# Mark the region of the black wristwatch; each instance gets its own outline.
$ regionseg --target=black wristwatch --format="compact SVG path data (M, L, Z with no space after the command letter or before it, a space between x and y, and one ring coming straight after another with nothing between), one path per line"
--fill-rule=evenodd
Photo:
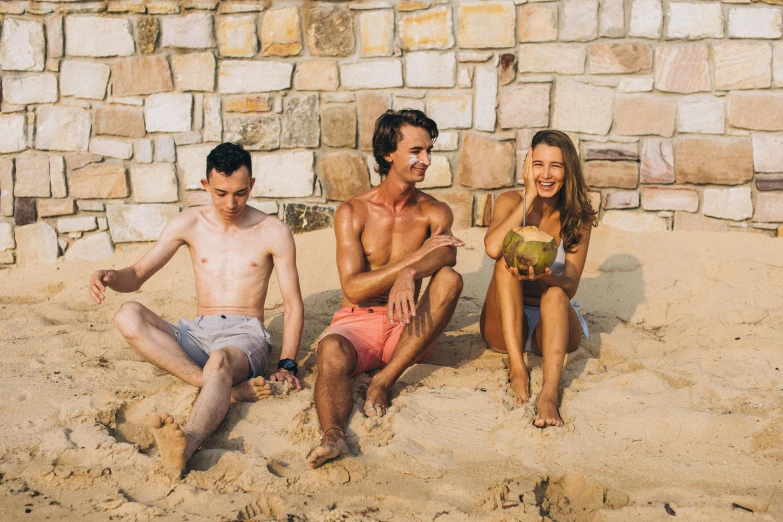
M277 369L284 369L296 375L297 375L298 371L298 366L295 360L288 358L280 359L277 365Z

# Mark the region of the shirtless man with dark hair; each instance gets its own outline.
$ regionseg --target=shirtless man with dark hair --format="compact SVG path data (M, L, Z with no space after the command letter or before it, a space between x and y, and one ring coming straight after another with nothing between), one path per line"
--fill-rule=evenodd
M416 183L423 181L431 160L432 144L438 133L436 124L419 110L388 111L377 120L373 141L373 152L381 175L385 177L380 185L340 205L335 216L338 268L343 295L342 306L318 342L318 375L315 387L315 403L322 431L321 442L308 457L308 464L315 468L336 457L349 454L344 429L353 406L351 376L378 369L367 390L364 412L369 417L383 416L389 404L392 387L406 369L416 362L426 360L453 313L462 289L462 277L452 268L456 262L456 248L464 243L451 235L453 216L449 206L416 189ZM431 280L420 298L421 280L431 276Z
M123 304L115 316L115 324L134 351L145 360L201 390L186 424L182 429L168 414L153 415L151 419L163 465L181 472L200 445L218 426L227 413L230 402L258 400L272 394L271 387L265 379L270 351L270 336L264 327L264 304L272 269L276 270L284 305L284 329L281 358L276 372L269 379L300 389L295 361L303 328L303 308L296 265L295 245L289 229L277 219L246 205L254 182L250 155L238 145L223 142L208 155L206 175L201 184L212 196L212 205L187 209L170 221L151 250L131 266L118 270L97 270L90 278L89 293L98 304L104 301L107 288L123 293L135 291L170 260L181 246L187 245L191 255L196 285L198 317L193 321L180 320L178 325L166 322L142 304L130 301Z

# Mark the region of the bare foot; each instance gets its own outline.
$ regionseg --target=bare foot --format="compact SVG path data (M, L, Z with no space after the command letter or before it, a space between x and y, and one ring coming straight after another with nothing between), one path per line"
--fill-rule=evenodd
M530 400L529 383L529 377L526 368L518 372L509 372L509 379L510 385L515 394L514 400L519 406L526 403Z
M366 399L363 410L368 417L380 417L384 416L389 405L389 391L387 387L379 384L373 379L368 387L366 394Z
M242 402L254 402L272 395L272 390L269 382L260 376L245 381L233 387L231 391L231 403Z
M557 396L551 396L547 394L543 394L539 396L536 407L537 411L537 417L532 424L539 428L546 428L551 426L562 427L564 424L559 414L557 406Z
M325 463L342 455L350 455L350 451L341 433L336 430L331 430L335 433L328 432L324 435L319 446L314 449L307 458L307 462L310 467L314 469L319 467Z
M187 459L186 455L187 439L177 423L165 412L160 415L152 415L150 418L153 430L153 434L157 444L161 457L161 461L164 467L184 471L186 466Z

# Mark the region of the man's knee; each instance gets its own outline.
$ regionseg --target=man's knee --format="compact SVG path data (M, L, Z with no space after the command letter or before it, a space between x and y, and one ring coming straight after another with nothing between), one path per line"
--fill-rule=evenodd
M114 317L114 324L125 338L132 337L137 334L143 321L143 305L133 301L130 301L123 304L116 313Z
M355 352L352 347L347 345L341 339L334 336L326 336L319 342L317 351L318 355L318 365L319 371L332 374L339 374L341 373L350 374L354 367Z
M222 372L231 373L232 369L233 355L227 349L220 349L211 353L204 367L204 372Z
M461 294L463 287L463 280L461 275L457 271L452 268L447 266L440 269L433 277L433 283L437 285L438 288L450 294L448 297L455 299Z
M568 296L562 288L554 286L546 288L542 293L541 298L541 307L550 306L561 306L569 304L569 300Z

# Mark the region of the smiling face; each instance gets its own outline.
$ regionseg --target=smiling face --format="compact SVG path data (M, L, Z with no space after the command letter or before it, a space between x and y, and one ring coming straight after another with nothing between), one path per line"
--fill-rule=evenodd
M549 145L545 143L540 143L533 149L532 164L532 171L538 193L542 198L550 198L555 196L563 188L565 177L565 166L562 152L559 147Z
M431 163L432 140L429 133L426 129L409 125L404 125L399 129L403 137L398 141L396 150L392 153L385 155L384 159L391 164L389 175L394 175L402 181L416 183L424 181L426 172Z
M210 172L209 179L202 179L202 186L211 194L213 206L222 218L228 221L233 221L239 216L245 208L253 186L256 179L251 177L247 167L242 166L227 177L214 169Z

